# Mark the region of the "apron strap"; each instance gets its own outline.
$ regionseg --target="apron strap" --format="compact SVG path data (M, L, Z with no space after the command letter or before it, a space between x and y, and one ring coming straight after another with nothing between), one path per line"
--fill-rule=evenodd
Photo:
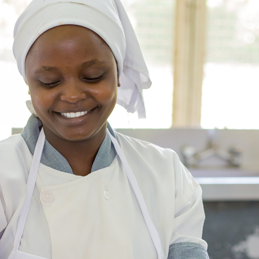
M107 131L108 133L119 157L126 172L129 181L137 199L142 213L149 232L152 240L156 249L158 255L158 259L165 259L159 235L151 219L145 202L143 196L141 192L134 174L128 163L120 146L117 141L111 134L108 129Z
M33 157L32 163L28 177L27 184L27 192L24 204L19 217L18 219L16 232L14 242L14 250L18 250L23 233L28 213L33 193L38 173L41 157L45 141L45 136L44 132L42 127L42 129L38 138L35 150Z

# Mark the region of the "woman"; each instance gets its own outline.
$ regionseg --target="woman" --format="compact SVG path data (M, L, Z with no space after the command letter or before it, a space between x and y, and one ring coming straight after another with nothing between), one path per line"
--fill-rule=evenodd
M180 162L177 156L172 150L160 148L149 143L131 138L114 132L107 121L117 101L130 112L138 111L140 118L145 116L142 89L150 86L149 75L135 35L128 18L119 0L33 0L17 21L14 34L14 52L20 73L28 85L32 103L27 104L33 114L21 135L12 136L0 143L0 230L1 234L0 247L0 259L83 258L99 259L107 258L120 259L208 258L206 242L201 239L204 216L200 187Z

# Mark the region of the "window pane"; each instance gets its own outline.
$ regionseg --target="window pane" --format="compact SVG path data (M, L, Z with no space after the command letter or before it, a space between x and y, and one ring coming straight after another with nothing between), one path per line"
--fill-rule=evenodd
M29 2L28 0L12 0L6 1L0 0L0 65L1 91L0 114L1 118L0 139L3 139L10 136L11 132L11 128L18 127L23 128L30 114L25 105L25 101L29 99L28 88L19 73L12 53L13 33L13 29L15 22L19 15Z
M258 100L259 94L259 10L259 0L207 0L207 9L208 13L207 22L207 59L204 68L203 97L202 95L202 118L201 125L205 128L212 128L251 129L259 129L259 122L258 118L259 104Z
M147 119L138 119L136 114L128 114L124 109L117 105L109 120L112 126L116 128L167 128L171 127L172 119L172 105L173 85L172 78L173 70L172 66L173 60L173 20L174 0L124 0L123 3L129 15L137 35L141 47L150 72L151 79L153 83L150 89L143 90L147 113Z

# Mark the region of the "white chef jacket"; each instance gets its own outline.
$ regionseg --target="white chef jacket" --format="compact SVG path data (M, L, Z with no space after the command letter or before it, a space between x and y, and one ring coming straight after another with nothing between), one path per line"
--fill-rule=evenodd
M88 255L92 258L99 258L98 251L105 247L104 255L112 253L110 246L117 245L116 249L121 250L120 255L124 258L155 258L156 253L140 211L122 167L117 157L110 166L99 170L84 177L65 173L41 164L34 193L21 243L20 250L29 253L44 257L51 258L61 236L64 247L70 247L70 251L81 250L80 254ZM170 245L185 242L197 244L207 250L207 243L201 239L204 219L204 214L201 196L201 188L180 162L175 152L169 149L164 149L143 141L137 140L117 133L118 139L125 156L133 171L145 200L151 218L160 236L164 252L168 255ZM32 160L32 156L24 140L19 134L0 142L0 232L5 229L4 233L0 241L0 259L6 259L12 250L16 225L26 193L26 182ZM72 230L60 224L58 230L61 234L57 234L52 231L59 225L52 227L53 210L50 214L47 209L54 207L56 201L64 200L63 207L73 199L73 189L68 191L69 195L65 197L58 195L59 190L73 186L74 184L78 184L76 188L77 192L87 193L85 205L83 210L86 214L85 221L73 223L73 217L70 223L88 234L84 235L84 241L81 248L75 247L78 243L71 242ZM61 232L64 227L65 232Z

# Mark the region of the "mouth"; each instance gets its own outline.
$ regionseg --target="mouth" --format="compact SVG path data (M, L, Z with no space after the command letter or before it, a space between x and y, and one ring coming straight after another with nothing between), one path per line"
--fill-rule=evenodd
M90 110L75 111L59 112L54 112L54 113L59 119L60 122L67 126L73 126L80 125L84 123L89 120L90 116L96 109L96 107Z
M87 111L78 111L80 112L75 112L61 113L60 114L66 118L76 118L81 117L87 114L89 112Z

